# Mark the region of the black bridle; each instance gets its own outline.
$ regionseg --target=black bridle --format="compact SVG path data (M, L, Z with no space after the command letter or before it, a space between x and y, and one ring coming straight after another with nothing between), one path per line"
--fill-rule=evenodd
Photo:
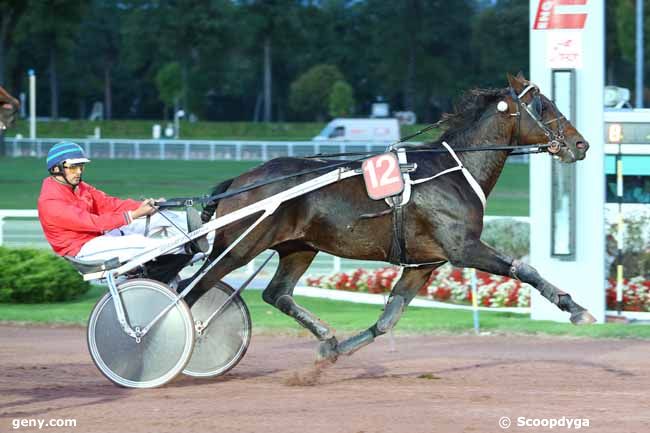
M555 117L549 121L543 122L543 105L539 89L536 85L529 83L522 91L521 93L517 94L512 87L509 87L509 92L516 105L517 111L510 116L517 116L517 130L515 147L518 144L521 132L521 112L519 106L523 109L542 131L547 138L547 142L546 151L552 154L557 154L562 147L567 147L565 140L563 125L561 120L566 118L560 114L555 104L551 104ZM530 103L525 103L522 99L529 91L533 91ZM547 125L557 122L557 128L554 130Z

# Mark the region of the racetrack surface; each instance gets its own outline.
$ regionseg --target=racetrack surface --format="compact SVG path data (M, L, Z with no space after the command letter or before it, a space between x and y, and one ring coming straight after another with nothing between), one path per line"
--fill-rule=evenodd
M95 432L171 432L354 433L389 432L404 433L433 432L538 432L576 431L562 427L517 427L518 418L589 419L589 426L579 430L589 432L650 432L650 342L637 340L596 340L533 336L398 336L393 341L387 336L315 375L313 367L315 340L309 337L256 335L244 360L224 377L213 379L178 378L163 388L144 390L123 389L110 384L93 365L85 345L85 330L77 327L27 327L0 325L0 431ZM12 428L13 421L24 419L76 419L77 427ZM511 417L512 426L505 431L497 424L502 416Z

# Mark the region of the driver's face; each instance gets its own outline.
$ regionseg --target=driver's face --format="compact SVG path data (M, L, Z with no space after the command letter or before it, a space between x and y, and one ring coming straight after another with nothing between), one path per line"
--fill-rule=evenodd
M80 164L68 165L67 163L63 165L64 171L63 175L66 179L71 185L76 186L81 182L82 176L84 169L84 164Z

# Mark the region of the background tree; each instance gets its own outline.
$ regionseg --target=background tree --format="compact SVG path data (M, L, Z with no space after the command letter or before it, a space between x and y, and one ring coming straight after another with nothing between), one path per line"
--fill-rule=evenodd
M163 65L156 75L155 80L160 100L164 103L164 111L163 118L167 121L168 108L173 107L175 111L178 107L178 103L180 98L183 93L182 68L176 61Z
M343 76L336 66L328 65L316 65L302 75L291 85L290 98L290 105L293 111L305 117L314 117L320 121L324 120L328 112L329 106L329 99L334 83L343 80Z
M85 10L88 4L88 0L41 0L30 2L28 8L19 22L16 31L24 40L28 40L40 48L41 53L46 55L47 61L48 83L50 92L50 116L54 119L59 118L59 106L60 78L58 74L60 66L67 62L73 62L68 56L74 45L74 39L78 34L78 30Z
M442 112L451 110L453 100L465 88L503 86L505 72L528 71L528 3L518 0L406 0L399 2L371 0L0 0L0 79L16 94L27 91L27 69L34 68L37 74L39 114L48 108L52 116L85 117L92 102L103 99L106 118L160 118L164 107L156 83L156 75L165 65L175 62L180 68L181 93L179 100L185 110L205 120L312 120L329 116L329 86L343 77L353 90L355 110L361 117L370 113L371 104L380 96L391 104L391 110L414 110L421 122L436 121ZM607 83L634 89L634 0L607 0ZM315 103L299 88L294 92L291 85L302 83L304 73L319 65L332 65L341 75L329 82L314 85L326 88ZM646 0L646 26L650 26L650 0ZM646 44L646 62L650 62L650 43Z
M473 81L473 76L468 73L468 60L471 56L469 41L471 19L475 11L475 2L468 0L460 0L452 2L410 0L392 3L379 0L367 0L360 3L358 31L366 46L360 60L367 73L367 88L373 93L365 97L371 100L380 95L390 101L392 109L410 109L420 113L420 118L430 120L442 110L450 108L451 98ZM353 81L353 86L357 91L357 85Z
M273 68L274 60L279 57L274 48L286 44L292 45L300 35L296 30L299 26L300 8L311 7L310 2L303 2L299 0L241 0L242 7L240 17L246 23L246 27L249 34L249 42L252 48L262 55L263 63L263 77L262 81L263 95L263 121L268 122L272 120L273 95L274 83L274 73L281 72ZM283 65L281 61L275 64Z
M6 86L5 79L5 65L6 53L11 47L14 37L14 30L21 17L27 9L29 2L28 0L0 0L0 85Z
M182 94L179 101L188 112L201 112L205 101L204 96L211 91L207 83L206 75L212 77L224 60L222 53L227 45L236 43L237 34L234 26L228 24L233 18L232 14L233 4L227 0L188 0L181 2L177 0L133 0L122 3L126 11L123 29L123 45L130 48L125 54L124 59L131 73L139 82L138 88L134 89L137 105L132 110L140 116L150 116L161 111L157 99L157 91L154 84L157 71L166 63L177 62L181 68Z
M505 86L505 76L506 72L515 73L521 71L529 77L529 32L528 3L517 0L499 0L495 6L486 8L477 14L472 24L471 46L473 54L469 63L477 70L477 77L485 86L500 87Z
M76 80L79 84L79 95L83 102L80 103L80 111L85 112L85 97L102 94L104 103L104 118L110 120L113 116L113 77L116 69L120 68L119 60L122 48L121 40L122 10L113 0L92 0L87 13L82 21L79 33L84 36L79 38L74 53L75 57L83 60L78 63L79 73Z
M354 106L355 104L352 87L347 82L339 80L335 82L332 86L329 97L329 107L328 114L332 117L346 117L352 115L354 111Z

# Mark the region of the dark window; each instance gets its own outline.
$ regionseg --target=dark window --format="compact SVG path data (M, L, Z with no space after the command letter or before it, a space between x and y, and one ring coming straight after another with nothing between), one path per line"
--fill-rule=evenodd
M330 133L329 138L333 138L342 137L345 135L345 127L343 126L338 126Z
M641 203L650 204L650 176L634 175L630 175L626 176L623 176L623 203ZM608 203L617 203L617 188L616 175L612 174L608 174L606 177L606 199Z

